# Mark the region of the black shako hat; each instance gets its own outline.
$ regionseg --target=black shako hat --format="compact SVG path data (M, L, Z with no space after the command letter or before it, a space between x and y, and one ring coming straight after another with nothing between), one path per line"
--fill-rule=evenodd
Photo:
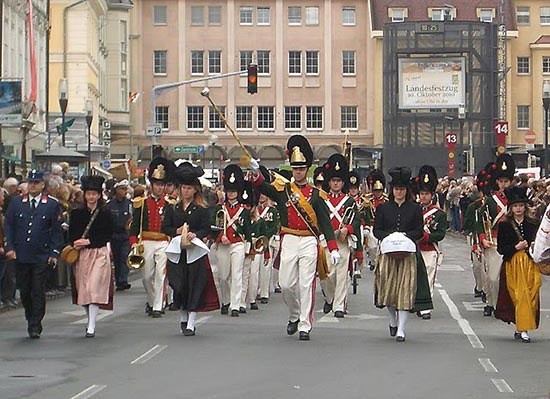
M313 157L313 151L311 146L308 140L304 136L300 135L293 135L288 139L287 144L287 155L288 155L291 167L309 167L312 165Z
M188 162L183 162L176 168L173 174L173 181L178 185L202 186L201 185L199 178L201 176L204 174L202 167L198 166L194 166Z
M384 174L382 170L378 169L373 169L369 174L367 178L367 183L370 190L384 190L386 183L385 175Z
M86 175L88 176L83 176L81 179L81 188L83 192L90 191L96 191L101 194L103 191L103 184L105 180L102 176L96 175Z
M515 163L511 155L507 153L501 154L497 157L495 164L496 164L495 179L496 181L500 178L508 178L512 180L515 174L515 170L516 168Z
M323 184L325 180L323 172L323 168L324 167L320 166L314 169L313 177L314 185Z
M230 164L225 167L222 177L224 191L228 191L233 190L241 193L244 187L244 175L242 170L240 166L236 164Z
M325 182L329 182L333 178L339 178L347 183L349 176L349 168L348 163L345 157L341 154L336 153L330 156L323 166L323 177Z
M148 168L148 178L151 183L158 182L163 183L167 183L168 181L172 181L174 170L175 172L175 166L174 162L162 157L158 157L152 160Z
M420 169L418 175L416 179L417 190L418 192L423 191L434 193L437 187L438 181L437 173L434 167L430 165L423 165Z
M527 196L527 187L519 186L509 186L504 191L505 195L508 201L508 207L516 203L527 203L529 200Z
M359 173L355 170L349 172L349 178L348 176L349 187L351 188L358 188L360 185L360 177Z
M264 179L267 183L271 183L272 179L272 177L269 171L265 166L261 165L260 164L259 169Z
M390 183L390 187L403 187L410 188L410 182L412 171L407 167L394 167L388 172L392 179Z
M239 202L249 206L251 207L258 205L260 193L259 192L250 181L246 180L243 183L243 187L242 191L239 196Z
M487 194L493 189L494 179L494 173L496 169L496 165L492 162L488 162L482 170L479 171L476 177L475 183L478 187L478 191Z

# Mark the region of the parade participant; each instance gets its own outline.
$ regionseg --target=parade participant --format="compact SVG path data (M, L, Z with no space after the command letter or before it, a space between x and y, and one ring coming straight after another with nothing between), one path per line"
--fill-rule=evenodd
M358 267L354 271L354 273L357 278L361 278L361 273L363 269L364 257L364 252L363 243L366 232L367 225L366 212L369 211L368 206L369 197L365 195L361 195L360 188L360 176L358 172L354 170L349 172L348 184L349 186L349 196L355 200L360 230L356 235L358 239L357 243L357 247L354 252L355 257L358 263Z
M446 215L439 207L433 204L433 199L438 180L435 168L429 165L425 165L420 168L418 176L416 180L416 184L423 215L424 227L423 235L422 239L417 242L426 268L431 297L433 302L433 293L437 270L441 264L443 259L443 255L439 247L439 244L445 236L448 225ZM431 319L431 310L424 310L416 314L426 320Z
M305 341L309 340L313 322L316 275L318 259L321 263L320 272L326 273L326 260L323 247L328 246L332 265L338 264L340 257L324 199L328 198L324 192L308 184L307 173L312 163L313 153L311 146L305 137L300 135L293 135L288 139L287 147L292 173L293 181L289 181L282 176L278 177L270 184L266 182L259 170L259 166L255 160L250 161L255 175L254 183L260 191L276 202L281 224L281 241L279 278L284 300L289 310L289 319L287 327L287 334L292 335L299 331L299 339ZM320 278L326 278L323 274Z
M417 252L402 257L396 257L391 254L382 254L378 257L374 278L375 305L380 308L387 307L390 316L389 329L391 337L396 336L396 342L404 342L406 335L406 325L409 312L414 310L418 311L429 310L433 308L427 278L426 269L421 256L417 248ZM409 187L411 174L410 168L402 167L391 168L389 173L392 178L390 185L391 189L388 202L382 204L377 208L374 227L374 236L381 241L394 232L402 232L414 243L423 237L423 220L421 207L413 201Z
M319 189L323 189L323 187L326 182L324 178L323 172L323 168L322 166L318 166L314 171L313 176L314 186Z
M325 299L323 310L325 314L333 310L335 318L343 318L345 313L347 301L347 292L349 285L348 271L353 251L357 248L359 225L359 217L355 200L344 193L349 177L349 167L346 158L340 154L335 154L330 156L324 166L323 174L330 189L328 197L325 201L328 209L333 231L337 241L340 260L331 268L328 278L321 282Z
M497 305L495 312L495 317L507 323L513 323L517 326L513 337L528 344L531 340L527 332L538 328L540 320L540 288L542 284L539 269L529 254L528 249L535 239L538 227L537 222L528 216L526 204L530 201L527 196L527 187L511 186L505 190L509 209L507 217L499 223L497 246L498 251L503 257L503 265L500 277L500 286Z
M112 271L109 250L107 244L111 239L113 228L113 223L110 212L105 208L105 203L102 197L104 178L100 176L84 176L81 180L84 193L84 206L71 211L68 237L70 245L79 250L79 256L73 268L73 303L84 307L88 318L85 338L91 338L95 337L96 320L99 308L113 310L113 302Z
M107 210L111 213L113 222L113 233L111 241L111 248L113 256L113 260L115 271L115 276L116 290L121 291L126 290L131 288L131 284L128 283L128 267L126 263L127 258L130 251L130 244L128 230L131 222L133 209L131 200L127 198L127 191L129 183L126 179L115 183L114 188L115 193L113 198L106 205Z
M250 211L246 205L238 201L244 187L244 176L241 168L235 164L230 164L224 169L222 178L225 195L225 202L217 206L214 213L213 230L213 237L215 241L215 249L218 261L217 267L219 272L221 305L221 314L228 314L231 306L231 317L238 317L240 313L246 313L245 302L243 295L243 270L245 255L248 250L245 245L250 239Z
M379 250L379 242L373 234L373 228L375 221L375 216L378 206L388 201L388 196L384 193L386 182L384 174L380 169L373 169L369 174L367 178L367 184L370 191L367 195L364 196L364 211L365 225L363 247L367 250L368 256L369 267L371 271L374 269Z
M25 315L28 325L27 333L33 339L40 338L43 329L41 322L45 314L46 303L45 290L45 284L50 269L56 265L63 240L61 227L62 213L58 200L43 194L45 184L43 180L43 172L36 170L31 170L28 175L28 194L12 198L10 205L5 216L5 252L7 260L15 260L16 285L19 289L21 301L25 310Z
M507 204L507 199L503 191L509 187L515 173L515 164L510 154L502 154L498 156L493 168L492 176L496 182L498 190L487 196L484 212L484 230L480 235L480 240L483 246L483 251L487 272L486 284L483 291L487 294L487 304L484 308L484 316L491 316L495 308L498 296L500 271L502 263L502 257L497 251L498 239L497 239L499 223L504 219L508 211Z
M260 303L264 304L268 303L272 278L273 262L278 253L280 244L279 227L279 215L276 207L271 205L268 198L265 194L259 193L258 215L264 220L265 228L265 237L267 244L267 248L265 252L264 260L261 264L260 268L259 289ZM265 180L271 183L271 176L265 167L260 166L260 170Z
M4 221L4 214L3 207L5 199L5 196L7 196L7 192L2 188L0 188L0 307L3 307L4 304L2 300L3 296L2 295L2 282L6 263L5 250L4 246L5 244Z
M166 181L171 177L174 167L173 162L161 157L157 157L151 163L148 169L148 178L151 184L151 193L145 198L141 197L134 199L134 214L130 229L130 242L133 247L138 244L138 240L142 242L144 250L143 255L145 262L142 271L142 280L147 296L145 311L148 315L154 318L162 318L164 297L164 284L166 272L166 257L165 250L170 237L160 232L166 203L164 192Z
M187 259L187 248L192 245L191 241L196 238L203 241L210 233L209 212L202 194L202 190L199 178L203 173L202 167L194 166L186 161L178 166L174 173L174 178L177 185L180 201L176 204L166 206L161 232L171 237L180 235L185 244L182 249L177 263L168 260L167 267L168 281L174 292L173 297L173 305L177 310L181 310L180 324L181 332L186 336L195 336L197 312L204 312L219 309L219 302L207 254L189 263Z

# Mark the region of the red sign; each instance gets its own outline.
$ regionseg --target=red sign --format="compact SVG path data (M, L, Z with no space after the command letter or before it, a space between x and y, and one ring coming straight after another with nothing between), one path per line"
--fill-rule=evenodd
M496 136L498 149L498 152L501 153L505 152L506 142L506 136L508 135L509 129L508 122L506 121L496 121L494 124L494 132Z
M454 179L455 175L455 154L454 150L458 140L457 134L453 132L447 132L445 136L446 143L448 148L448 176Z
M527 144L534 144L536 140L536 134L534 131L530 130L525 133L524 138Z

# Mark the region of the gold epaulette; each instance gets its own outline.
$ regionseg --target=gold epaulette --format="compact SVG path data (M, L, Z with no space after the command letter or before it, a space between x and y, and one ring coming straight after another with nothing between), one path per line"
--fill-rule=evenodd
M271 183L271 184L278 192L284 191L286 183L290 183L288 182L290 181L281 175L275 172L271 171L270 173L271 173L273 179Z
M171 205L174 205L178 203L178 200L174 198L167 196L165 196L165 202Z
M142 207L146 198L144 197L137 197L133 199L132 200L132 204L134 209L138 209Z

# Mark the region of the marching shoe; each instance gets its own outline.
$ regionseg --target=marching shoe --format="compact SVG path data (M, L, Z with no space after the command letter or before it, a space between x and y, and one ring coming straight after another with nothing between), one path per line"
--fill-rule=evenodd
M246 314L247 312L245 307L240 307L238 311L238 312L242 314Z
M482 302L484 303L488 302L487 301L486 293L484 292L482 292L481 297Z
M483 314L483 315L488 317L492 316L494 309L492 306L487 305L484 307Z
M344 312L342 311L335 311L334 313L334 317L339 318L344 318Z
M163 313L162 312L157 310L153 310L151 313L151 317L154 318L161 318Z
M326 314L328 314L332 309L332 303L329 304L326 300L324 303L323 309L323 313Z
M94 333L90 333L86 332L85 337L86 338L94 338L95 336L95 331Z
M281 293L281 288L279 287L277 287L274 289L274 293Z
M231 311L231 317L239 317L239 310L234 309L232 310Z
M151 316L151 314L153 310L151 306L147 303L146 302L145 313L150 316Z
M186 336L195 336L195 330L192 330L187 328L183 331L183 335Z
M221 309L221 314L223 315L227 315L228 313L229 308L229 304L225 305L222 304Z
M298 320L294 322L290 321L289 320L287 327L287 334L289 335L293 335L297 332L298 328Z
M309 332L301 331L300 330L299 336L299 340L302 341L309 341L310 339L310 337Z
M257 310L259 309L257 303L251 303L250 305L250 309L253 310Z
M392 337L396 336L398 328L397 326L393 327L390 324L389 329L391 338Z
M28 329L28 334L31 339L38 339L40 338L40 334L38 329L33 327Z
M422 314L422 319L425 320L430 320L431 318L431 313L425 313L427 314Z
M260 298L260 303L263 304L267 304L268 302L268 298Z
M474 296L475 298L479 298L482 297L483 293L483 291L479 290L476 289L478 288L474 288Z
M517 340L521 340L522 338L521 333L516 331L515 333L514 331L514 339Z
M416 312L417 317L422 317L422 313L419 311Z
M187 322L180 322L180 329L183 334L187 328Z
M173 302L168 305L168 310L171 311L175 311L179 310L177 306L176 306Z
M530 343L531 341L531 339L526 332L522 332L521 335L521 339L523 343Z
M405 336L397 336L396 338L396 342L405 342Z

